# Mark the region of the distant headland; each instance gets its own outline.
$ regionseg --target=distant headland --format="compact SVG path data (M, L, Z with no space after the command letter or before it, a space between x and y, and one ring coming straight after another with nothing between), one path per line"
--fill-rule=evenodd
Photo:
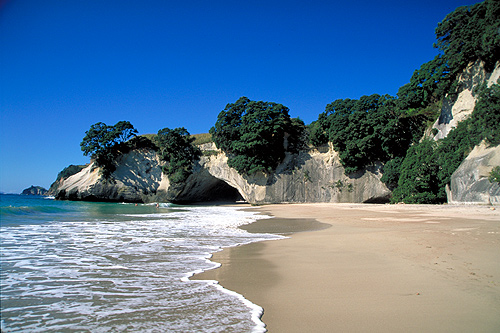
M21 195L38 195L40 196L47 195L48 191L48 190L40 186L33 186L33 185L28 188L24 189L21 193Z

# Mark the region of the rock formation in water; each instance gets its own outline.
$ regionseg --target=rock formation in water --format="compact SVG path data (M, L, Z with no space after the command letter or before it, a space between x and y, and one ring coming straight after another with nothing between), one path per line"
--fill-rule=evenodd
M40 186L34 186L32 185L31 187L24 189L21 193L21 195L46 195L48 191L44 188Z
M99 168L92 163L84 168L79 172L68 177L60 179L54 194L57 199L96 201L144 202L149 201L149 198L155 195L163 177L156 152L149 149L138 149L130 152L119 157L116 162L117 167L113 174L111 179L107 180L102 177L99 172Z

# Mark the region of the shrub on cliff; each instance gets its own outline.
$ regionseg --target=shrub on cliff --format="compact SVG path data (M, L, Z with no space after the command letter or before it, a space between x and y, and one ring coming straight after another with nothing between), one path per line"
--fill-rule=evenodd
M115 168L113 161L119 154L119 147L137 134L137 131L129 121L120 121L113 126L109 126L102 122L97 123L92 125L88 131L80 144L82 150L85 156L90 156L95 162L97 166L101 168L103 177L108 179Z
M177 128L173 129L165 128L158 131L158 133L154 140L159 150L158 152L161 160L166 162L162 169L164 173L168 176L169 180L174 183L179 183L185 181L192 172L193 162L199 158L201 154L200 150L192 144L195 139L191 137L188 131L184 128Z
M500 52L500 36L499 32L500 26L500 1L496 0L486 0L475 5L458 7L456 10L446 16L443 21L439 23L435 31L437 40L434 46L443 52L445 60L454 78L470 63L479 60L484 61L487 69L491 70L498 59Z
M228 157L228 165L236 170L241 174L252 174L259 171L270 173L278 166L285 156L285 151L296 152L302 148L301 142L304 138L305 124L299 119L291 119L289 115L289 109L283 105L271 102L252 101L246 97L242 97L234 103L228 104L224 110L219 114L215 126L210 129L210 133L217 147L226 153Z
M500 53L500 36L498 32L500 28L500 2L496 0L488 0L471 6L460 6L441 21L435 30L437 42L433 46L443 52L432 60L424 64L413 73L409 83L402 86L398 92L398 107L409 112L423 108L442 99L448 93L456 92L459 85L455 78L471 63L479 60L484 61L487 70L492 71Z
M401 165L400 172L400 177L398 181L398 186L393 193L393 202L418 203L438 203L439 182L437 174L439 169L434 153L436 145L435 141L427 140L423 140L420 144L410 147Z
M479 97L473 112L469 118L460 122L444 139L431 143L425 140L411 147L398 170L391 171L400 173L397 189L393 192L393 202L402 201L408 203L433 203L446 201L445 186L450 183L451 176L473 149L477 145L483 141L494 146L500 144L500 85L496 84L489 88L482 87L479 91Z
M408 119L402 117L395 105L395 98L388 95L382 96L376 94L369 96L362 96L359 100L351 99L339 99L327 105L324 113L320 114L318 120L310 129L310 139L312 143L317 145L323 143L327 139L332 143L339 156L347 174L357 171L378 161L385 162L396 157L403 156L411 143L413 136L409 128Z

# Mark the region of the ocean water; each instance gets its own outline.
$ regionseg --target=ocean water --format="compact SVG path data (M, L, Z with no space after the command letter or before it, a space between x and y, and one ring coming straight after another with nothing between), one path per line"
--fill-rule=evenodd
M235 293L224 289L214 281L191 281L187 278L194 273L218 266L209 261L210 254L226 247L268 239L277 239L282 236L267 234L251 234L237 227L266 217L234 207L210 206L178 206L163 204L158 208L154 205L57 201L41 197L10 195L0 195L1 217L0 243L1 249L1 332L265 332L264 324L259 320L262 309Z

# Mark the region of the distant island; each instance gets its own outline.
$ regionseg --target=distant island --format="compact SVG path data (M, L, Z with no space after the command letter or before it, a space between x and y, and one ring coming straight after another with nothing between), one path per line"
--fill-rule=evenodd
M34 186L32 185L31 187L24 189L21 193L21 195L46 195L48 191L48 190L40 186Z

